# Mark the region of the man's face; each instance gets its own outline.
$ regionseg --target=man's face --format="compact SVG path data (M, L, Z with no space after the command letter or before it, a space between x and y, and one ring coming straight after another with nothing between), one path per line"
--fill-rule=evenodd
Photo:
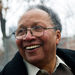
M56 54L56 46L59 42L60 38L60 31L56 31L53 29L47 29L49 30L45 30L42 36L38 37L35 36L31 34L29 30L28 31L26 36L19 40L20 39L16 39L16 42L18 46L19 50L20 53L23 58L29 62L35 65L44 63L44 64L51 61L53 58L54 60L54 58ZM53 27L52 22L50 19L50 18L46 12L38 9L33 9L29 11L23 15L19 22L19 28L23 26L23 27L27 27L30 28L36 25L38 25L42 26L46 28L49 27Z

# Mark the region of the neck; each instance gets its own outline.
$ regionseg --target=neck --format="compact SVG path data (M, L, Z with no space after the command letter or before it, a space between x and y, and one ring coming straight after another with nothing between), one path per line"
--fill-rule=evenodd
M49 63L44 66L43 65L43 69L44 69L50 73L51 75L53 73L56 63L56 58L54 58L53 61L51 59L50 63Z
M45 62L45 64L43 61L43 65L41 62L39 65L36 65L38 68L46 70L48 73L52 74L54 70L56 63L56 56L55 54L54 58L53 58L50 60Z

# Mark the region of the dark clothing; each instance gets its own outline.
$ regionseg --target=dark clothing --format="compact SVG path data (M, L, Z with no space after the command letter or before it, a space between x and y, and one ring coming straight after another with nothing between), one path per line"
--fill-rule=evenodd
M62 49L58 48L57 50L57 54L62 60L63 58L63 60L71 69L74 74L75 75L75 51L74 51L67 49Z
M56 70L55 71L55 72L51 73L53 74L50 74L45 70L40 69L37 73L36 75L73 75L69 67L61 63L60 63Z
M28 75L26 67L23 61L23 59L19 53L18 51L15 56L4 68L1 72L0 75ZM62 59L63 59L63 60L71 69L73 74L75 75L75 51L64 49L59 49L58 47L57 51L57 55ZM55 75L55 74L54 73L54 75ZM57 75L57 74L56 73L56 75ZM64 75L65 75L65 74L64 73ZM70 74L69 73L69 75L70 75Z
M52 75L74 75L71 71L69 67L61 63L60 63L56 70Z

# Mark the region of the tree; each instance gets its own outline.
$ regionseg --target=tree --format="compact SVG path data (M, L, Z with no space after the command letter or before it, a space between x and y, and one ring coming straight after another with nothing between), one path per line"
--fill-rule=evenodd
M2 1L0 0L0 17L1 25L1 29L3 36L3 38L6 37L5 30L5 22L6 22L4 18L3 20L2 9Z

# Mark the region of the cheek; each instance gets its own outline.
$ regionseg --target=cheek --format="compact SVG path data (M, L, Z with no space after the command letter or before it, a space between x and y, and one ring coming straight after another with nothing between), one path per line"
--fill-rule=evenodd
M16 40L16 43L20 53L23 58L25 58L25 54L23 50L22 44L22 40Z
M52 36L48 33L45 32L41 39L43 40L45 46L51 45L50 44L52 40Z
M50 37L46 34L44 34L42 38L41 36L41 38L43 42L43 51L46 56L48 52L50 47Z
M47 33L45 33L42 38L42 39L44 43L44 47L43 48L46 52L50 51L48 52L52 52L52 50L56 48L56 36L50 33L45 34Z
M55 37L53 39L53 36L46 36L42 38L44 39L44 44L43 48L46 60L47 59L52 60L56 52L56 48Z
M18 47L18 48L22 47L22 40L17 40L16 38L16 43Z

